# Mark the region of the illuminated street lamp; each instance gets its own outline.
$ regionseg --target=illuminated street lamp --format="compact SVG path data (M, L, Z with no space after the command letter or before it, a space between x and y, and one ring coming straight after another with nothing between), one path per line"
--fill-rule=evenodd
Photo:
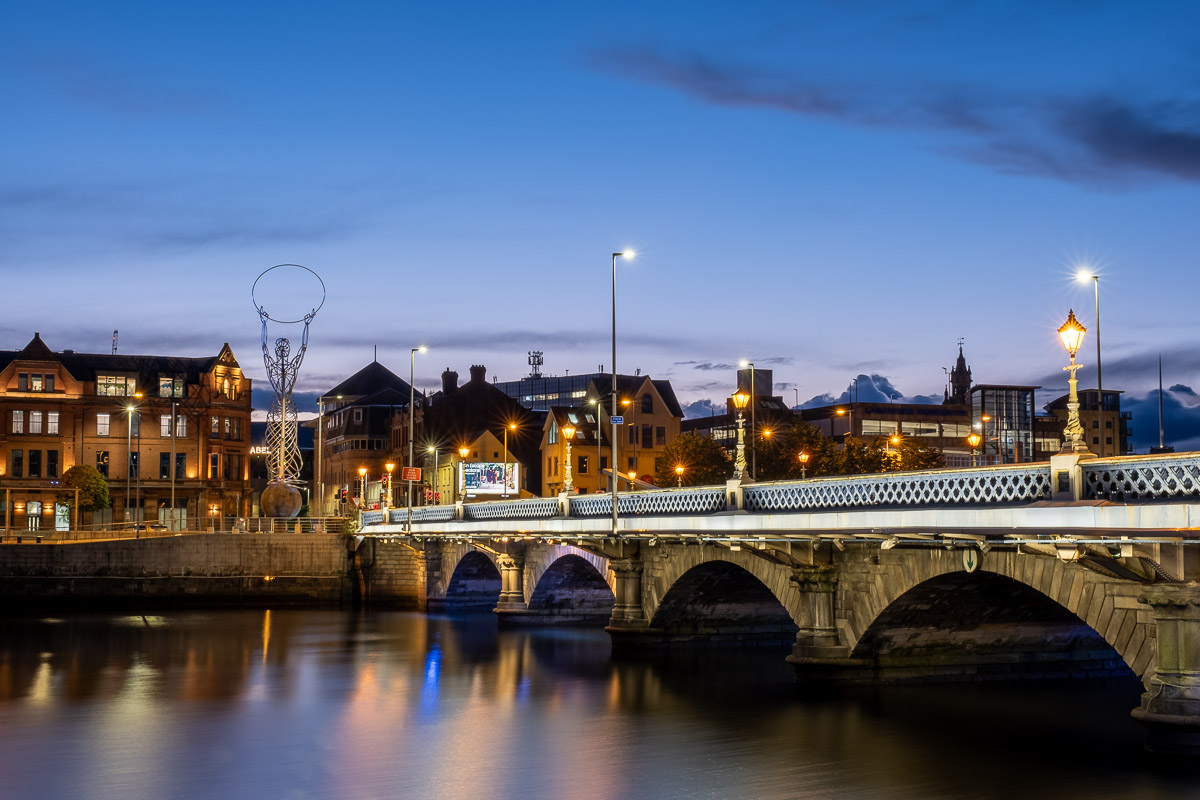
M675 472L677 476L677 486L680 487L682 486L682 477L685 471L685 467L682 465L675 465Z
M1088 454L1089 452L1083 439L1084 433L1078 414L1080 404L1078 397L1076 372L1082 366L1075 363L1076 354L1081 345L1086 330L1075 318L1072 309L1067 320L1058 332L1064 347L1070 355L1071 364L1063 369L1069 372L1068 420L1064 433L1065 438L1062 453Z
M386 476L386 490L381 492L381 507L385 510L391 506L392 473L395 467L395 463L390 461L385 464Z
M358 468L361 483L360 506L361 508L365 509L367 504L366 480L367 470L365 466Z
M982 436L978 433L973 431L966 437L967 444L972 448L971 454L972 456L972 466L973 468L978 466L978 447L982 440Z
M409 449L407 465L410 469L414 467L414 435L415 412L414 408L415 400L414 374L415 370L415 354L427 352L427 346L411 347L410 358L410 401L408 409L409 423L408 439L409 443ZM412 530L412 502L413 484L410 471L407 483L407 530L410 534Z
M802 480L806 479L806 465L810 458L810 454L806 452L801 452L798 457L801 464Z
M1100 333L1100 315L1099 302L1098 275L1092 275L1086 270L1081 270L1075 278L1080 282L1093 281L1094 285L1097 369L1098 413L1098 418L1103 421L1103 402ZM1102 458L1105 453L1104 449L1105 441L1103 429L1098 439L1099 454Z
M571 448L572 440L576 433L576 429L569 424L562 427L561 431L565 439L566 452L565 459L564 491L568 493L573 491L573 485L571 455Z
M840 408L836 409L836 414L840 416L848 416L848 430L846 436L847 437L853 436L853 429L852 416L853 410L851 407L849 410Z
M755 382L755 368L754 363L747 360L742 360L739 365L743 368L749 368L750 372L750 397L751 401L750 410L751 448L751 478L757 480L756 443L756 425L755 414L757 402L756 403Z
M507 498L508 478L508 460L509 456L508 445L508 433L510 429L514 431L518 428L516 422L511 422L504 428L504 448L503 482L502 497Z
M464 445L458 449L460 460L459 470L462 471L462 464L466 459L470 451L468 446ZM459 491L457 487L459 482L455 478L454 492Z
M618 534L618 494L619 490L618 455L618 423L616 419L618 404L616 343L616 262L618 256L628 261L633 259L636 255L633 250L627 249L621 252L612 252L612 325L611 404L610 408L612 417L610 421L612 428L611 445L612 503L612 537Z
M733 404L738 409L737 426L737 439L735 465L735 479L742 480L746 470L745 448L744 441L744 420L743 411L749 403L751 398L745 391L739 388L732 397Z
M426 451L428 453L432 453L434 460L434 466L431 481L431 485L435 503L440 504L440 495L438 489L438 450L434 445L428 445Z

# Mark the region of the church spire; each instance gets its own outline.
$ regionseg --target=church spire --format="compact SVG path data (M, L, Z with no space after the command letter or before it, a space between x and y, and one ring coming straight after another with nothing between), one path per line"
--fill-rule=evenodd
M971 371L966 362L963 351L963 340L959 339L959 350L956 362L950 373L950 392L946 402L956 404L965 404L972 380Z

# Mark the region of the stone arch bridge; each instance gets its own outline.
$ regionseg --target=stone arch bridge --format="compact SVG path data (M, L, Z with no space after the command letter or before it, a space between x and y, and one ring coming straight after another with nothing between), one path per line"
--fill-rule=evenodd
M1138 675L1147 689L1136 715L1146 725L1149 748L1200 755L1200 498L1200 453L990 468L693 488L620 495L614 527L611 495L589 495L416 509L412 526L392 515L367 516L356 559L366 596L374 602L406 586L410 598L426 608L493 608L505 625L605 622L617 649L705 642L751 646L787 642L796 672L804 680L848 682Z

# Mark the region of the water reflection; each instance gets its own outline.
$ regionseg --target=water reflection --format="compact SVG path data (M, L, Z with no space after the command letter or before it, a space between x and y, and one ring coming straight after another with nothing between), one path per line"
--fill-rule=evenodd
M811 697L797 696L783 650L674 652L638 660L613 661L603 631L563 629L499 632L492 614L463 617L276 610L173 613L159 617L86 615L0 621L0 773L4 798L221 798L678 798L971 797L1187 797L1200 774L1155 763L1140 752L1140 731L1128 717L1141 688L1135 684L895 688Z

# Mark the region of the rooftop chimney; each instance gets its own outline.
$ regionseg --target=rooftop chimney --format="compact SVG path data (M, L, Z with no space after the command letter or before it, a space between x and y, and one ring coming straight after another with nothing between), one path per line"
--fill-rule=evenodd
M448 395L454 392L458 386L458 372L450 370L448 366L442 374L442 388L443 394Z
M486 367L482 365L472 365L470 368L471 382L486 382Z

